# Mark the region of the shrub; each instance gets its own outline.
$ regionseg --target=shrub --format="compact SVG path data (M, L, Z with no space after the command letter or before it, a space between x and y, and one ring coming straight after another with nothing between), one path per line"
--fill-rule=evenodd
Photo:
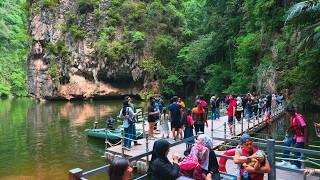
M50 77L51 75L52 80L58 80L60 77L60 72L58 67L57 64L50 64L48 70Z
M59 0L42 0L42 7L52 10L53 9L59 4Z
M77 25L71 25L70 29L69 29L71 34L73 37L73 38L77 40L82 39L84 38L86 34L85 31L81 30L81 28Z

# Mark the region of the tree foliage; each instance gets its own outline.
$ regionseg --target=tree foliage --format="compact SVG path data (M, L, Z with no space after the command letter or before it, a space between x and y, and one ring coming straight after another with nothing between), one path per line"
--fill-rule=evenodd
M0 55L1 53L0 62L0 96L14 95L19 96L27 96L26 85L26 76L25 67L27 56L28 45L29 41L28 39L26 26L27 22L26 14L22 6L25 1L20 1L2 0L0 3Z

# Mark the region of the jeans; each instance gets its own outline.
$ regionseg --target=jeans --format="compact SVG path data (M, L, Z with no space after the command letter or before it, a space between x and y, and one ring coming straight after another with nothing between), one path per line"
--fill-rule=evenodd
M296 142L294 141L296 140L291 137L286 137L284 141L284 145L290 147L291 145L295 145L296 148L304 148L304 142ZM289 158L289 155L290 151L284 150L283 154L284 152L283 158ZM299 152L295 152L294 155L294 159L297 159L301 157L301 153ZM301 162L299 161L294 161L293 164L294 164L299 168L301 168Z
M194 124L195 132L197 135L199 131L203 132L204 134L204 124Z
M253 112L252 108L247 108L247 114L246 115L248 116L246 116L248 120L252 118L253 114Z
M212 120L215 120L220 118L219 111L219 109L217 108L213 109L212 110L212 115L211 113Z
M131 123L129 123L129 127L128 128L124 128L124 138L125 136L124 142L124 146L128 148L131 148L131 142L132 140L130 139L133 139L133 124Z

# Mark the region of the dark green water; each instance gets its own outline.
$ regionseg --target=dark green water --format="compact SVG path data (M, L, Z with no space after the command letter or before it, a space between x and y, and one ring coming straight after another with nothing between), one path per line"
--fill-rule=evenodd
M100 157L104 154L104 143L93 139L87 138L85 134L85 129L92 127L95 119L99 120L99 125L104 126L104 121L107 115L115 116L119 111L122 105L121 100L85 102L51 102L37 103L33 100L28 98L0 100L0 179L67 179L68 175L68 170L77 167L87 170L92 169L105 164L104 158ZM105 179L105 175L101 175L90 179Z
M36 103L34 100L27 98L0 100L0 179L11 180L21 179L26 180L41 179L45 180L50 179L68 179L68 170L77 167L88 170L101 166L105 164L104 158L100 157L104 154L104 143L93 139L87 138L85 134L85 129L92 127L95 120L98 120L100 126L104 126L104 119L109 115L115 117L118 113L122 105L122 100L110 100L87 102L50 102ZM278 139L283 138L284 128L288 123L284 117L283 120L274 124L270 134ZM309 122L320 121L319 112L306 113ZM313 136L313 141L320 141L315 135L313 124L310 123L310 130ZM102 174L89 179L106 179L106 175ZM144 104L135 102L139 106L144 107Z

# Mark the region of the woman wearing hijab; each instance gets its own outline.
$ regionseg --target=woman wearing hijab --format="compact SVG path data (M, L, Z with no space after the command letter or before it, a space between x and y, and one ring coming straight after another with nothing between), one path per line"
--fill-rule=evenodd
M209 149L209 152L207 158L201 166L203 170L206 174L210 173L213 180L219 180L221 179L220 174L218 169L219 167L215 153L213 149L212 150L213 145L212 138L205 134L200 134L197 139L201 144Z
M160 140L156 141L153 148L152 156L150 164L149 172L151 173L151 179L154 180L160 180L164 179L169 180L173 180L179 177L179 173L180 169L178 163L179 156L173 155L173 164L168 160L167 156L169 152L169 148L170 144L169 142L163 139Z

